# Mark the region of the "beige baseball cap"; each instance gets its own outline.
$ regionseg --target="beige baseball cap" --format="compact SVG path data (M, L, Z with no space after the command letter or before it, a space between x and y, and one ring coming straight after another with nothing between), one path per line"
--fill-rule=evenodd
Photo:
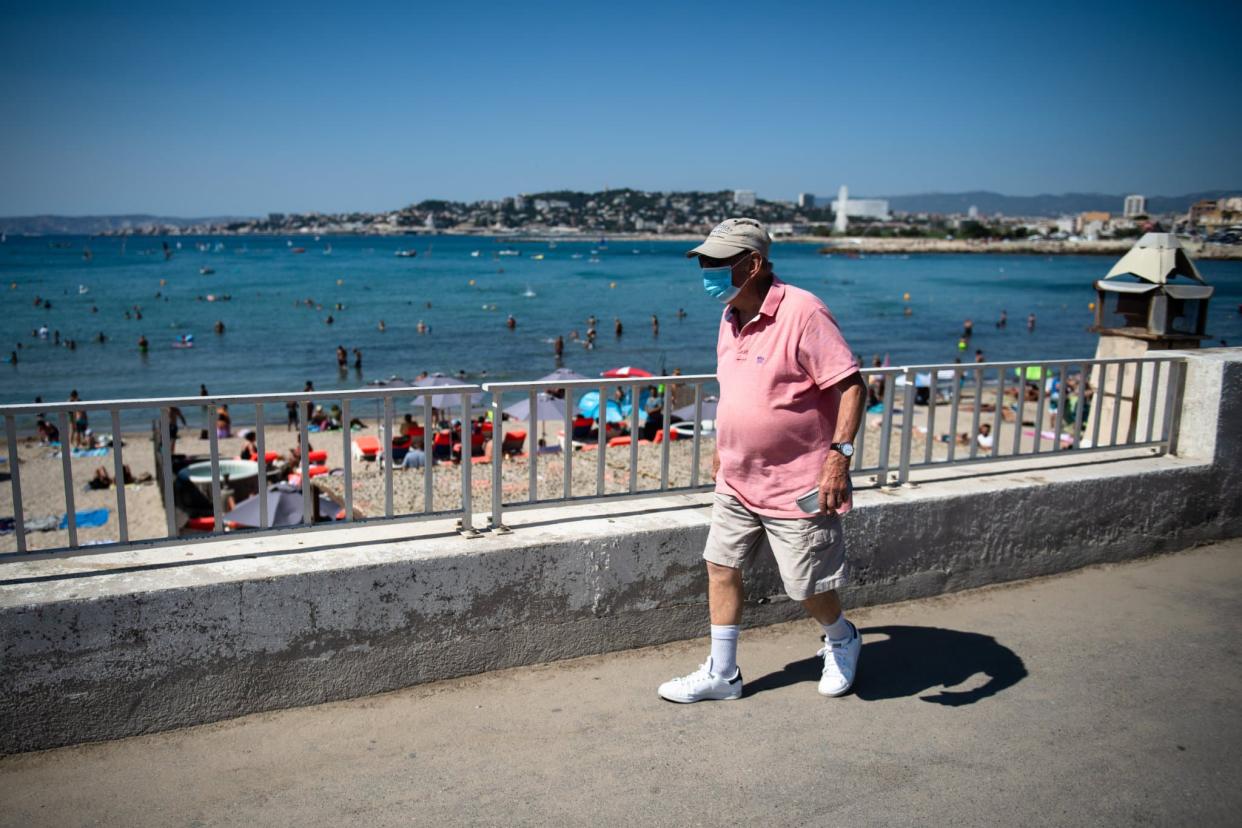
M715 259L723 259L732 257L744 251L755 251L767 259L771 242L771 238L764 225L755 219L742 217L727 219L714 227L704 242L695 248L687 252L686 256L691 258L705 256Z

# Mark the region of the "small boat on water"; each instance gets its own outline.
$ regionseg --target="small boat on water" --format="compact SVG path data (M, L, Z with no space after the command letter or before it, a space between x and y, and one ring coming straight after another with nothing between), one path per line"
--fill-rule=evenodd
M215 270L210 267L204 266L200 267L199 271L201 275L210 275L215 273Z
M519 250L506 248L498 251L498 255L503 256L521 256L521 251Z
M294 254L303 254L307 251L305 247L295 247L290 251Z
M471 257L476 258L480 257L480 251L478 250L473 250L470 254Z
M89 293L89 288L83 284L79 284L78 291L79 295L83 295Z
M534 254L530 257L534 260L540 261L544 260L545 256L542 252L537 254Z
M406 258L412 258L418 256L417 250L413 249L403 249L401 250L397 250L394 255L397 257Z

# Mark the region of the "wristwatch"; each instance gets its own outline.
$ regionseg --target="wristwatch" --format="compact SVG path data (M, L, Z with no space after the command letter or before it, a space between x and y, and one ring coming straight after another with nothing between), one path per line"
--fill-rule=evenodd
M851 458L854 454L854 447L852 442L846 441L847 442L834 443L830 444L830 449L838 451L847 458Z

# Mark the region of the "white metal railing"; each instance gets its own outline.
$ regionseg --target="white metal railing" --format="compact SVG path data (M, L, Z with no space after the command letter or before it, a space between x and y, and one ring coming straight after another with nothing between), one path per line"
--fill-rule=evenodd
M474 537L471 429L477 396L488 395L492 426L489 529L505 533L504 510L707 489L712 483L701 475L705 389L716 377L704 375L563 380L413 387L373 387L342 391L74 402L0 406L5 421L17 553L27 552L21 472L18 461L19 425L37 415L55 415L59 421L68 545L47 552L82 549L75 518L74 478L68 443L70 411L106 411L112 424L118 539L94 548L111 550L181 538L174 490L173 409L205 409L211 468L211 538L225 532L219 441L213 424L219 407L227 405L254 406L259 470L259 527L243 531L256 534L338 528L342 522L315 524L309 454L309 416L297 417L303 519L298 527L268 525L264 406L295 403L301 411L311 400L341 402L344 523L406 520L459 515L461 532ZM925 365L865 369L861 373L878 400L855 439L854 475L872 477L877 486L909 484L912 471L1041 457L1067 451L1082 453L1148 448L1161 452L1174 451L1184 358L1151 356L1133 359L1042 360L975 364ZM121 411L158 410L153 436L167 532L166 538L131 540L127 520ZM384 498L383 516L356 517L354 506L354 470L350 403L363 399L379 399ZM424 463L421 512L396 514L393 497L393 419L396 402L406 399L421 401ZM461 501L454 508L435 510L433 483L435 459L433 408L461 409ZM563 436L560 453L564 485L558 497L539 497L540 461L548 449L536 439L538 393L564 388ZM525 499L504 503L505 423L503 400L522 393L531 410L525 443L529 477ZM638 488L640 413L637 386L662 385L659 489ZM575 491L572 473L576 449L588 448L574 439L574 391L591 390L599 394L594 492ZM605 476L608 446L608 387L630 388L627 490L606 492ZM686 485L670 485L673 385L694 389L690 470ZM947 415L947 434L940 436L936 423ZM913 450L917 433L926 435L921 449ZM964 414L970 429L959 433Z

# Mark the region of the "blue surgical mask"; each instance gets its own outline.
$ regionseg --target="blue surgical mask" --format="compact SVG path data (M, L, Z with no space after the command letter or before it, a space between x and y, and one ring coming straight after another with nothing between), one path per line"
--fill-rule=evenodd
M704 288L707 294L726 304L732 301L739 293L741 288L732 284L732 266L720 266L709 268L703 268L702 272Z

